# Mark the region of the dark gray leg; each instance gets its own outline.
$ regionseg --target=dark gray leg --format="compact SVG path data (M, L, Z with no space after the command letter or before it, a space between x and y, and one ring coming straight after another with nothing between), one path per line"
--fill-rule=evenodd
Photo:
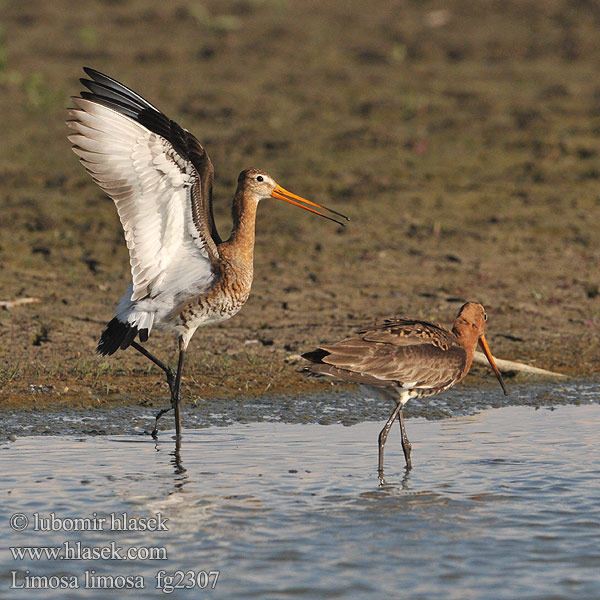
M412 466L410 456L412 447L407 437L404 424L403 412L402 409L403 405L400 404L400 410L398 414L399 423L401 432L402 446L405 458L407 470L411 470Z
M153 355L145 348L134 340L130 345L148 358L161 369L165 372L168 384L171 394L171 406L165 409L160 410L156 415L155 420L155 424L151 435L155 438L157 437L158 429L158 422L161 417L175 406L174 400L177 378L173 370ZM177 413L176 415L176 432L177 430ZM182 361L180 353L180 362Z
M388 437L389 431L395 420L402 408L402 406L399 402L392 414L381 431L379 435L379 449L378 472L380 479L384 478L383 477L383 463L384 447Z
M169 384L170 389L174 380L174 374L171 368L167 366L161 361L150 353L147 349L138 343L134 341L130 345L142 354L148 358L161 369L164 371L167 377Z
M181 338L179 341L179 354L178 367L175 382L175 388L172 392L172 403L175 413L175 417L176 435L178 439L181 435L181 415L180 411L181 395L181 379L184 361L184 356L185 352Z

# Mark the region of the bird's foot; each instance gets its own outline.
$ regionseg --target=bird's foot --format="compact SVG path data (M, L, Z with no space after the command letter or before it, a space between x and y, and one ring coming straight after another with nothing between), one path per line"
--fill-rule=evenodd
M158 437L158 422L161 417L166 413L172 410L173 406L169 407L161 410L156 414L154 427L151 433L151 436L155 439L159 438Z

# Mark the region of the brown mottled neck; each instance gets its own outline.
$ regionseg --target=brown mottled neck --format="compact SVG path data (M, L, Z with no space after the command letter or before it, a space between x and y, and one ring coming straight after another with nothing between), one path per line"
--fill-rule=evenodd
M452 329L452 333L455 335L459 342L466 352L467 358L462 374L460 378L461 379L467 374L471 366L476 348L478 343L480 333L479 328L475 326L470 322L459 316L456 320Z
M249 191L245 190L243 186L238 186L232 205L232 214L233 226L231 235L228 241L223 244L226 249L227 258L238 265L251 270L253 261L255 237L255 228L256 214L258 203Z

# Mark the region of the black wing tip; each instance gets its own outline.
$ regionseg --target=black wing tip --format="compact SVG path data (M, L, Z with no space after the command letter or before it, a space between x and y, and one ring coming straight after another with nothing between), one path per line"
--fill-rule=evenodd
M101 105L116 111L139 122L142 111L130 103L105 96L95 92L82 90L80 94L81 98Z
M79 82L84 86L89 88L89 84L103 84L105 85L107 81L115 84L119 86L124 86L118 81L102 72L92 68L84 66L83 70L90 79L82 78L84 77L79 78Z
M119 81L89 67L82 68L91 79L82 78L78 80L87 89L80 92L80 97L112 109L125 116L131 118L154 133L161 136L171 143L175 149L184 159L188 159L189 143L188 136L192 136L158 109L142 96ZM198 143L203 152L202 146Z
M90 77L94 78L95 75L105 76L103 73L93 68L87 66L83 66L82 68L85 73Z
M92 100L109 101L117 101L116 109L120 111L120 107L124 107L137 113L139 113L147 110L160 113L161 112L142 96L121 82L101 72L89 67L82 68L91 79L79 78L80 83L90 91L94 97Z
M97 354L103 356L112 355L119 349L123 350L130 346L138 333L137 327L120 321L115 316L107 325L98 343L96 350ZM147 340L148 334L148 330L144 328L145 335Z
M102 83L108 81L113 82L119 86L126 87L118 81L112 77L100 71L90 67L85 66L81 69L90 77L92 81L98 83ZM80 82L85 85L84 81L89 81L82 78L80 78Z

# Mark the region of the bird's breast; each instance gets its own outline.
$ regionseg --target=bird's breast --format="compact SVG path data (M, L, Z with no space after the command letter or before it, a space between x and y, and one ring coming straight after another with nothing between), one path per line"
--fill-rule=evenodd
M239 272L233 269L224 271L214 285L206 292L193 297L186 301L179 311L179 315L173 315L181 325L189 329L194 329L200 326L227 320L236 314L246 302L250 294L252 279L252 273L247 271Z

